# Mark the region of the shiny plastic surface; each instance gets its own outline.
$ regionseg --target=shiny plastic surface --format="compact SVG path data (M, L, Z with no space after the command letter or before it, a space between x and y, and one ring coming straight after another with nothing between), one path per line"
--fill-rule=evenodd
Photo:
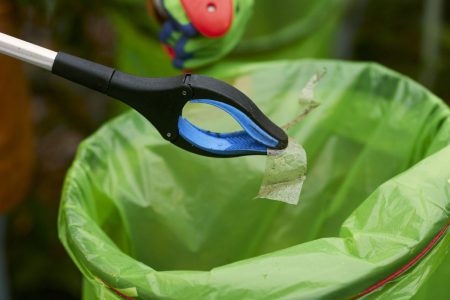
M178 122L178 127L180 136L193 145L206 151L225 156L239 154L250 154L259 153L265 156L270 148L274 148L280 143L261 128L242 112L233 106L220 102L212 100L202 99L204 100L192 100L191 103L203 103L215 106L226 112L232 117L241 125L243 130L224 133L214 132L200 128L194 125L181 115Z
M195 28L204 36L212 38L217 38L226 34L230 28L232 24L234 12L233 1L231 0L199 0L195 1L185 0L181 0L181 2L189 19Z
M281 124L298 114L298 92L317 70L327 68L327 73L315 90L317 100L323 103L302 122L291 129L289 135L305 147L308 157L308 175L303 187L302 200L298 206L254 200L263 176L265 157L244 157L233 159L212 159L188 153L164 142L146 120L132 112L115 119L82 144L66 180L59 218L59 235L66 249L85 277L84 299L121 299L125 297L142 299L347 299L355 296L395 272L419 254L448 223L450 216L450 112L444 103L419 85L396 73L374 64L341 63L328 61L289 61L276 63L225 65L212 69L209 74L224 79L239 79L233 82L248 94L271 119ZM390 283L367 295L367 299L426 299L430 292L436 300L449 294L448 271L450 235L446 232L436 246L408 271ZM215 123L223 121L211 115L210 121Z

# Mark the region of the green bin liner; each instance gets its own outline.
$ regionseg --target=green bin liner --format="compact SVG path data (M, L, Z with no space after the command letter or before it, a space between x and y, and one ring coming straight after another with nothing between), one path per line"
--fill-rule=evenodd
M257 156L228 159L212 159L185 152L164 141L150 124L136 112L128 112L110 122L81 144L75 160L66 178L59 217L59 237L84 277L83 299L348 299L360 296L367 299L447 299L450 292L450 236L447 229L450 213L450 110L441 100L408 78L375 64L325 61L282 61L266 63L221 65L210 70L208 74L228 80L244 90L270 118L281 125L298 114L298 93L314 73L325 68L328 72L316 88L316 98L323 104L288 133L307 150L309 171L298 206L254 198L263 177L265 157ZM225 120L212 114L202 114L208 108L198 107L197 112L206 124L217 125Z

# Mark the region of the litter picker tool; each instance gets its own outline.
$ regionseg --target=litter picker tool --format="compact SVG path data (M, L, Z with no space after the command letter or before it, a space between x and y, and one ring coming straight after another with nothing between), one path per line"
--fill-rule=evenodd
M139 77L124 73L109 67L61 52L55 52L4 34L0 33L0 53L10 56L45 69L64 78L117 99L130 106L144 116L158 130L162 137L177 146L187 151L206 156L217 157L232 157L248 155L266 155L268 149L283 149L287 146L288 138L284 131L268 119L250 99L240 91L227 83L203 75L187 74L164 78L149 78ZM203 103L215 106L223 110L233 117L241 126L244 130L230 133L219 133L207 131L194 125L181 115L183 108L188 102Z

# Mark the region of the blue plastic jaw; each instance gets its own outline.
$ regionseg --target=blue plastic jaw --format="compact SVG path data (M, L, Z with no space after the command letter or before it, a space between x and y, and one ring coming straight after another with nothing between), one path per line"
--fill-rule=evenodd
M204 99L190 100L191 103L202 103L211 105L221 109L226 112L239 123L244 130L230 133L223 133L211 132L200 128L194 125L182 116L179 117L178 124L179 133L181 137L194 146L204 151L217 155L226 157L227 156L245 155L266 154L268 149L277 147L279 141L266 132L241 111L232 106L219 101Z

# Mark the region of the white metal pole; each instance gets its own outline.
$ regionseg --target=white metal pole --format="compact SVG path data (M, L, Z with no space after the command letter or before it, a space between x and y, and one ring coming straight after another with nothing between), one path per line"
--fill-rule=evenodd
M56 57L57 53L48 49L38 46L10 36L2 33L0 33L0 53L16 58L23 61L51 71Z

